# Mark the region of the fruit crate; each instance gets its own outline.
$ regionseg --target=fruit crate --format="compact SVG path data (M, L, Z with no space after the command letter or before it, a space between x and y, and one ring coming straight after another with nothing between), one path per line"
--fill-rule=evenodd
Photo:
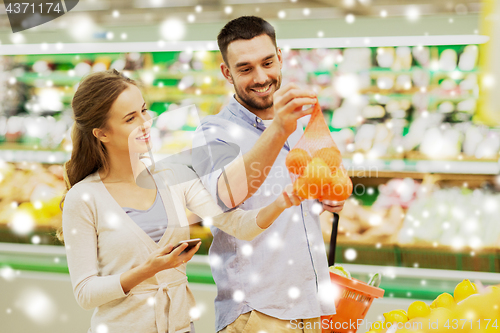
M490 248L478 250L467 249L458 251L444 246L422 246L413 245L409 246L398 246L401 259L401 266L406 267L415 267L435 269L442 269L466 271L500 272L500 252L496 249Z

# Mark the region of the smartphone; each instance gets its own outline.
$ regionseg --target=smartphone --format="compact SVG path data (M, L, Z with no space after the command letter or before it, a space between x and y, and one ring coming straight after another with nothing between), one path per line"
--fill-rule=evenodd
M196 238L196 239L185 240L180 242L176 245L173 247L172 251L183 244L183 243L187 243L188 245L181 253L181 254L187 252L197 245L197 244L201 242L201 240L200 238Z

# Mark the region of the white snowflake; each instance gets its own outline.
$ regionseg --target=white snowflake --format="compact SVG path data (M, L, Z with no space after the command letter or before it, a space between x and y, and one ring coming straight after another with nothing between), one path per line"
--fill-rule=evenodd
M90 194L85 192L86 193L82 193L81 199L84 201L86 201L86 202L90 200Z
M31 238L31 242L34 244L40 244L41 240L40 236L36 235L35 235Z
M240 290L236 290L233 294L233 299L235 302L240 303L244 300L245 296L244 292Z
M108 333L108 328L106 324L99 324L96 328L96 332L99 333Z
M19 211L15 213L14 214L11 223L12 229L14 233L21 235L25 235L29 233L34 229L35 225L35 223L31 214L25 212Z
M319 284L318 287L318 294L320 299L322 303L329 304L335 304L336 299L338 299L340 295L340 291L338 287L334 285L328 280L329 281L324 281Z
M252 245L248 244L246 244L242 246L242 254L247 257L252 255L253 251L253 249Z
M297 299L300 295L300 289L296 287L291 287L288 291L288 296L292 299Z
M194 306L196 307L191 308L189 312L189 314L192 320L196 320L200 318L201 316L201 311L198 307Z
M283 244L282 240L278 233L276 232L275 232L267 238L267 243L270 248L274 250L282 246Z
M7 266L0 269L0 276L6 280L8 281L12 281L15 277L15 271L10 267Z
M32 288L25 289L21 294L16 303L16 307L18 307L25 315L36 323L45 325L50 323L54 320L57 313L57 308L55 303L44 291L37 288L30 287Z
M210 255L209 258L209 263L212 268L216 268L220 267L222 263L222 259L217 255Z
M351 261L355 260L357 256L357 253L355 249L350 248L345 251L344 256L346 260Z
M113 229L117 229L120 227L121 223L119 216L116 213L112 212L108 212L106 215L105 220L109 228Z

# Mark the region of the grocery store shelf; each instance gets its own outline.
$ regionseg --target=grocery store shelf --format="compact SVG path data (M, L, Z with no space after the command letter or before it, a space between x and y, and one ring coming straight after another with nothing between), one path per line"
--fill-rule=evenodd
M388 173L396 176L410 173L425 174L423 173L444 174L488 175L496 175L500 174L500 163L489 161L457 161L394 159L366 159L356 161L351 158L343 158L344 165L351 175L357 177L383 177ZM59 151L24 149L2 149L0 144L0 159L9 162L34 162L54 164L62 164L70 158L71 152ZM154 158L158 161L167 157L171 154L155 153ZM180 163L189 164L189 158Z
M129 52L132 50L140 50L144 52L179 51L189 50L198 51L205 51L218 50L217 44L212 41L183 41L167 42L163 41L153 42L113 42L105 41L97 43L51 43L29 44L9 44L3 45L0 49L0 55L13 55L46 54L55 53L59 54L98 53L106 53ZM280 47L295 49L328 48L363 47L386 47L416 45L457 45L480 44L486 43L489 39L489 36L477 35L450 35L414 36L363 37L333 38L312 38L280 39L276 41Z
M35 162L53 164L62 164L70 158L71 154L70 152L60 151L35 150L23 149L0 149L0 160L8 162Z
M462 174L497 175L500 173L500 166L499 162L485 161L475 161L431 160L390 159L367 159L361 158L358 160L343 158L344 165L348 171L362 172L370 177L377 177L377 172L407 173L409 172L424 173Z

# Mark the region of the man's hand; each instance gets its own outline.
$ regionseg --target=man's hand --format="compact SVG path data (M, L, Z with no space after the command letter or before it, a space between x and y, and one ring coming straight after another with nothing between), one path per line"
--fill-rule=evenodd
M325 200L321 202L322 204L323 209L332 213L339 213L343 208L345 201L333 201Z
M311 114L314 108L312 107L302 111L303 106L308 105L314 105L317 101L317 97L315 92L311 90L305 90L299 89L297 85L293 83L289 83L274 93L274 112L275 112L273 124L276 124L282 132L287 137L295 131L297 127L297 120L302 117Z

